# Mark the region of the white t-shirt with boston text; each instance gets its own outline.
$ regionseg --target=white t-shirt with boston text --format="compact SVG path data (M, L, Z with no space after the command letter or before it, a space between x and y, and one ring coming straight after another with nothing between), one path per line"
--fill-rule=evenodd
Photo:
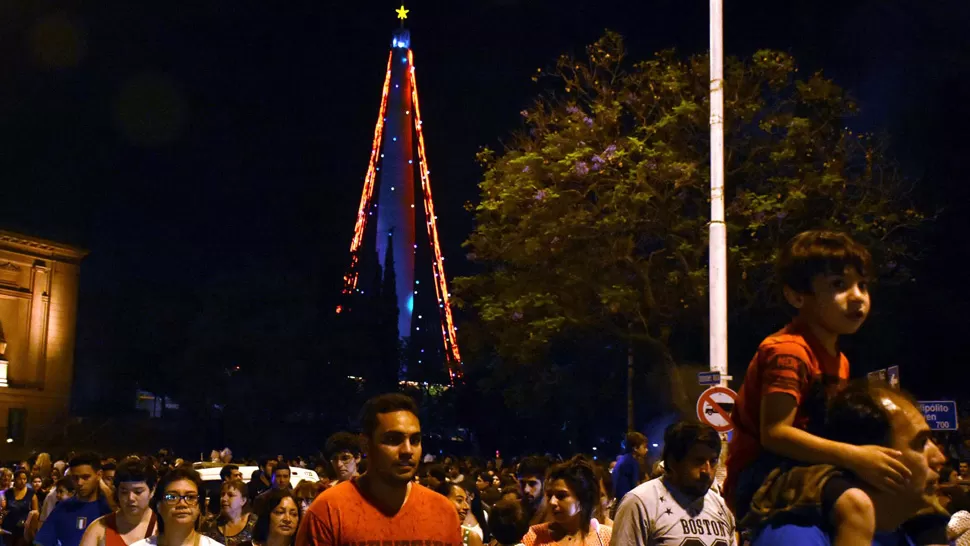
M657 478L636 487L623 497L614 521L611 546L735 546L735 520L722 497L710 489L704 497L692 499L675 488L663 478Z

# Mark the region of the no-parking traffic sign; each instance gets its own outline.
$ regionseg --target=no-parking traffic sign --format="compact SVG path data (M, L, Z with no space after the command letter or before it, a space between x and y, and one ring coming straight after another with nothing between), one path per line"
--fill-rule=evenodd
M714 386L703 392L698 399L697 406L697 416L700 421L711 426L719 433L725 433L733 430L734 426L730 416L737 399L737 393L727 387Z

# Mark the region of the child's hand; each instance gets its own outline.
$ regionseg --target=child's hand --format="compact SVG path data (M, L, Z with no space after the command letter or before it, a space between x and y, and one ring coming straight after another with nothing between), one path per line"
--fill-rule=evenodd
M867 446L853 446L848 463L848 467L856 476L872 486L884 492L892 492L901 490L911 478L911 472L899 459L903 454L896 450L880 446L869 445Z

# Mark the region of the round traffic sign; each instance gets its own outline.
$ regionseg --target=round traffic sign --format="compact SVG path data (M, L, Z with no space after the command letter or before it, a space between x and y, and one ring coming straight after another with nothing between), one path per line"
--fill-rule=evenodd
M731 413L737 399L737 392L725 387L715 386L703 392L698 399L697 406L697 416L700 421L710 426L720 433L725 433L733 430L734 425L731 419Z

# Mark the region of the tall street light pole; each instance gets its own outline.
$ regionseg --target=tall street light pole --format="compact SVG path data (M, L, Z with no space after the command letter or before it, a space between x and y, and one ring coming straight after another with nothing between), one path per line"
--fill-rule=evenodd
M711 163L710 167L711 185L711 211L709 231L709 294L710 370L720 372L722 386L727 386L727 249L724 204L724 135L723 124L724 116L723 95L724 91L723 70L723 20L722 16L723 0L710 0L710 123Z

